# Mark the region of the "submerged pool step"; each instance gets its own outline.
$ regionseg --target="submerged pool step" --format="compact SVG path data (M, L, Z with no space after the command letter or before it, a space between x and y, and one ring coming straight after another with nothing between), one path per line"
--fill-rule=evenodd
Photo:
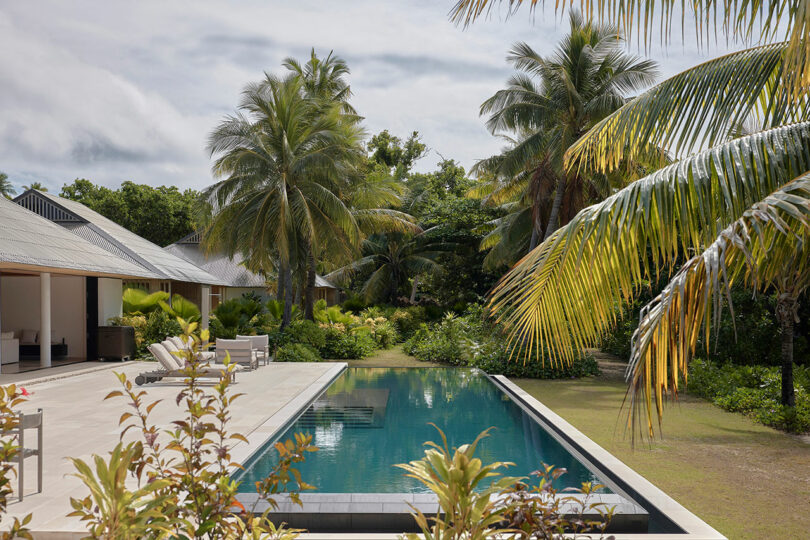
M311 407L304 412L297 422L301 427L310 428L337 423L341 423L348 427L379 427L375 421L374 407L360 406L346 406L342 407L324 406L316 408Z

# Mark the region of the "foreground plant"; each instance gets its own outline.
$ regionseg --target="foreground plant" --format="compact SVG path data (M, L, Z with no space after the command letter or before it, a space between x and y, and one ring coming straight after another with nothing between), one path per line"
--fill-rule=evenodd
M14 409L26 400L19 388L12 384L0 387L0 521L6 513L9 497L13 494L12 479L16 476L15 463L20 450L17 437L14 433L19 423L19 415ZM0 540L10 540L16 538L24 538L31 539L32 537L26 526L31 522L32 515L28 514L21 521L17 518L13 518L13 523L8 531L0 532Z
M480 433L472 443L450 450L444 431L432 424L438 430L443 445L428 441L424 458L396 466L406 471L406 476L416 479L437 496L439 508L436 517L429 518L411 504L414 518L422 533L403 535L409 540L481 540L489 538L509 538L517 540L578 538L587 533L603 533L613 516L613 509L601 502L589 503L590 496L604 487L598 484L584 483L581 489L573 490L570 496L559 497L552 483L567 471L544 465L542 470L531 474L539 478L538 486L529 486L523 478L502 476L498 470L515 464L508 462L496 462L484 465L475 455L478 443L490 434L491 428ZM599 519L588 519L588 515L598 515Z
M145 402L146 391L136 389L124 374L117 374L123 389L109 393L106 399L125 398L133 410L120 416L122 439L130 429L140 433L142 439L128 444L119 443L108 458L94 456L94 468L80 459L73 459L79 477L92 493L83 499L70 499L74 510L70 515L87 523L91 538L119 539L138 538L175 538L225 540L246 538L287 540L297 537L298 531L275 525L269 520L268 512L278 506L274 498L294 478L299 489L311 489L292 465L304 460L305 454L316 450L310 436L296 435L295 440L276 444L280 457L279 462L267 478L255 484L258 498L253 507L247 509L236 499L238 483L231 479L231 472L241 466L231 461L231 449L238 441L247 441L242 435L230 432L231 404L242 395L232 393L230 387L235 366L226 359L220 379L212 388L201 385L202 371L206 366L198 353L208 347L208 332L194 333L198 325L179 319L183 332L183 340L191 346L179 355L185 360L185 381L175 400L183 415L168 429L160 429L150 421L150 414L160 401ZM260 502L266 502L269 509L260 516L254 516ZM296 493L292 493L291 500L301 503ZM135 485L134 489L127 486L127 476Z

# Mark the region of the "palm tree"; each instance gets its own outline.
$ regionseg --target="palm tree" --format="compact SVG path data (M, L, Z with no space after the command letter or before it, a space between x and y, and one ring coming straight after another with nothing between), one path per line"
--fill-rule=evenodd
M606 171L653 145L660 145L681 160L635 182L600 203L586 208L517 264L501 281L492 294L491 309L522 347L548 350L552 362L570 360L581 348L594 345L616 319L618 306L633 299L642 281L670 269L684 256L700 254L687 262L658 299L644 309L634 342L629 370L631 425L640 410L646 410L648 433L653 434L653 407L661 417L664 398L677 392L679 375L684 376L701 331L707 344L712 322L719 318L721 301L732 284L745 278L753 287L773 286L780 298L777 314L783 329L783 403L792 404L792 318L799 294L807 285L805 239L808 223L805 179L793 180L810 171L810 124L798 122L808 117L807 99L789 100L778 89L792 79L786 59L787 45L779 44L746 50L701 64L654 87L597 124L567 151L567 168ZM759 121L759 132L731 140L742 119L754 112ZM694 155L692 149L701 145L710 147Z
M585 13L592 14L600 20L617 24L622 35L630 35L633 30L646 47L653 44L657 28L661 31L661 42L669 42L673 15L690 13L699 24L695 36L700 46L711 41L712 35L717 36L717 31L728 38L749 43L758 39L762 42L785 39L786 45L784 61L788 75L781 86L775 89L784 100L795 101L801 98L810 83L810 49L807 44L810 33L810 10L805 2L777 0L764 0L752 2L739 2L735 0L664 0L640 2L628 0L579 0L580 7ZM451 12L451 19L460 24L469 25L480 17L489 13L495 3L491 0L458 0ZM514 14L525 0L506 0L509 15ZM573 3L556 2L555 10L573 9ZM539 4L544 5L543 0L527 0L533 10ZM687 18L681 17L682 33L686 30Z
M506 87L483 103L480 113L489 115L487 126L494 135L508 136L510 146L499 155L479 162L476 169L492 178L485 204L518 203L512 211L531 215L530 238L520 243L534 250L540 238L548 238L557 227L568 222L587 202L603 198L610 193L610 179L603 174L588 174L584 171L563 169L563 160L566 150L595 124L624 104L626 95L652 83L657 72L656 64L650 60L643 60L622 51L623 42L616 28L584 21L579 12L572 11L569 18L569 33L550 56L544 58L526 43L515 44L507 59L517 70ZM503 221L512 224L526 222L516 216Z
M420 275L430 272L441 272L443 267L435 260L453 246L449 244L432 240L429 229L417 235L410 235L399 232L393 232L371 235L363 244L363 257L327 275L327 278L340 282L344 282L357 273L369 273L362 286L361 291L367 302L380 301L396 304L399 292L410 279L417 279Z
M252 268L266 268L268 272L278 265L284 304L283 326L289 324L292 308L292 270L300 265L307 250L318 250L327 241L331 247L351 251L359 242L359 228L351 212L335 193L338 184L348 173L349 164L362 155L361 132L354 124L344 122L338 105L327 106L308 97L301 77L292 74L281 80L268 74L263 81L246 86L237 114L226 118L209 136L209 150L215 158L214 174L222 179L203 193L212 208L213 218L205 233L208 245L220 245L232 254L240 250Z
M1 195L10 200L16 193L11 182L8 179L8 175L0 171L0 195Z
M37 190L43 192L47 192L48 190L46 186L39 182L33 182L29 184L31 185L24 185L22 186L23 190L27 191L28 190Z

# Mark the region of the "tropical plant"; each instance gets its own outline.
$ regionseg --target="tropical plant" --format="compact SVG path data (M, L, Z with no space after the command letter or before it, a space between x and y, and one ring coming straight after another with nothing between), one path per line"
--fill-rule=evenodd
M374 234L363 242L363 257L327 275L327 279L333 279L338 282L346 281L354 275L360 273L367 276L361 288L361 293L367 301L377 300L394 304L398 303L398 295L409 279L414 279L423 274L430 272L434 273L442 271L442 267L435 261L438 256L452 247L450 243L433 241L429 230L415 236L397 232Z
M361 155L360 138L361 132L354 121L347 120L338 103L327 104L306 95L307 81L296 75L290 75L282 79L267 74L264 80L247 86L237 114L226 118L209 137L209 150L215 158L214 173L221 180L206 190L204 195L212 210L213 218L205 233L207 245L219 245L229 253L242 252L250 268L267 270L280 266L279 292L285 303L282 326L289 324L292 308L292 274L295 267L309 267L305 260L323 247L350 252L359 240L359 229L352 213L336 194L338 182L349 174L350 163Z
M623 52L623 41L616 27L585 21L579 12L571 11L569 18L569 32L549 57L542 56L526 43L516 43L506 59L518 70L510 79L506 88L498 92L482 104L480 113L489 116L487 126L493 134L507 137L511 143L501 154L479 162L475 169L488 179L474 191L473 195L484 196L484 204L506 206L510 214L495 221L496 227L485 240L481 247L494 247L490 263L510 263L528 250L534 249L541 238L546 238L560 225L565 225L587 202L601 199L610 194L612 185L629 177L625 174L611 177L582 170L565 169L563 162L566 150L594 125L625 103L625 96L651 84L657 73L656 63Z
M752 2L738 2L734 0L700 0L689 2L682 0L661 0L636 3L628 0L580 0L579 4L584 12L601 20L615 22L624 36L634 32L645 45L653 44L656 26L659 30L661 42L668 42L672 31L672 18L681 14L682 35L693 18L697 23L695 36L699 44L710 43L713 30L716 37L718 31L730 39L747 43L758 40L764 42L786 39L785 61L786 67L785 72L790 75L783 88L774 87L787 101L795 101L801 98L810 84L810 51L807 46L810 35L810 11L804 1L759 0ZM458 23L469 24L488 12L495 3L491 0L458 0L451 13L451 18ZM525 0L507 0L508 12L513 13ZM555 11L573 7L573 3L555 3ZM541 0L526 0L533 7L546 4Z
M161 309L161 302L166 303L170 297L169 293L162 291L157 291L151 294L139 288L129 287L124 289L122 297L123 304L122 307L124 315L143 314L147 314L157 310Z
M213 387L202 385L200 377L206 365L197 352L207 348L207 331L196 334L197 324L180 320L182 339L191 346L180 354L186 377L175 401L182 415L165 431L151 422L150 414L159 401L147 402L147 392L136 389L124 374L118 374L122 389L110 392L105 399L122 398L131 410L122 415L119 422L123 435L131 431L140 434L140 439L125 446L119 444L107 458L94 456L95 468L80 460L73 460L80 478L91 493L87 498L70 500L75 511L70 514L85 521L92 536L117 539L136 538L180 538L218 540L234 540L244 538L271 540L296 538L298 532L273 525L268 518L268 512L278 507L274 497L292 483L300 490L313 488L304 482L294 464L302 462L306 454L317 450L311 443L311 436L296 434L294 439L274 444L280 458L268 476L255 484L258 500L266 502L269 509L259 517L255 517L256 503L245 508L236 498L238 483L231 480L230 471L238 465L231 461L231 449L235 443L246 440L242 435L229 431L230 407L240 394L233 394L230 388L234 367L226 358L221 378ZM291 501L301 503L297 493L290 493ZM135 481L128 485L127 476Z
M16 193L12 183L8 179L8 175L0 171L0 195L10 200Z
M161 300L159 302L160 307L170 316L175 319L180 318L190 322L200 322L201 314L197 305L186 299L181 294L174 294L171 298L171 304Z
M0 521L5 516L8 505L8 499L13 493L12 481L16 475L16 462L20 448L18 444L16 428L19 424L19 414L18 407L26 400L21 389L13 384L0 386ZM21 520L15 517L8 530L0 531L0 540L13 540L19 538L34 539L27 527L32 519L32 515L28 514Z

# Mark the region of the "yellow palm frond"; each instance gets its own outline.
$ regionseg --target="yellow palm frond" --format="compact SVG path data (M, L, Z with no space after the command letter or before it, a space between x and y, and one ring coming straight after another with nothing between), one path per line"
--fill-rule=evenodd
M628 374L630 385L628 392L629 413L628 426L634 435L637 430L653 435L654 415L660 423L665 398L677 394L680 375L686 380L688 363L701 336L708 347L712 323L717 321L732 284L742 279L760 289L787 278L794 290L801 291L810 284L810 172L783 186L753 205L728 227L702 252L689 260L675 275L659 295L642 310L639 326L634 335ZM644 415L647 422L637 422Z
M491 312L508 330L519 354L531 349L547 351L552 363L569 361L585 347L594 346L615 321L621 305L633 298L641 282L672 264L681 253L689 253L712 242L719 232L741 216L747 208L797 176L810 170L810 122L765 131L731 141L673 164L631 184L602 202L583 210L514 266L493 289L489 303Z

